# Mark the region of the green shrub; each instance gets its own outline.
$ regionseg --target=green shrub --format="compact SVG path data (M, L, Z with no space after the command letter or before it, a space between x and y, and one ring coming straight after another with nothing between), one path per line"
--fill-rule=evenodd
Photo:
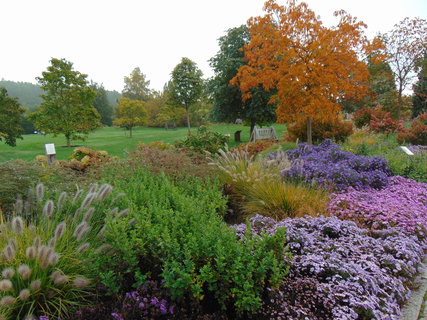
M90 265L91 257L95 251L108 250L102 237L105 216L112 201L109 197L113 188L109 185L104 185L99 188L94 184L86 195L81 191L71 197L64 192L59 195L56 203L50 199L46 200L45 192L43 184L38 184L32 196L25 203L19 199L15 206L15 216L3 222L0 226L0 247L3 251L3 258L0 264L3 280L0 281L0 315L7 319L22 319L26 317L31 319L35 316L46 315L54 319L66 316L87 303L88 288L93 284L90 280L93 275L93 270ZM123 215L127 211L122 211L119 215Z
M175 142L175 146L178 148L188 148L193 151L200 153L204 153L205 150L213 153L217 152L221 147L222 149L229 138L220 133L211 131L205 126L202 126L197 129L196 133L193 133L183 140Z
M380 155L387 159L389 166L392 171L394 175L399 175L408 178L413 179L419 182L423 182L427 183L427 153L420 153L410 156L404 153L402 150L395 148L396 149L383 150Z
M113 256L100 255L98 260L99 274L104 284L112 285L116 291L126 290L126 285L136 285L149 276L154 279L164 279L164 285L170 292L173 299L183 302L189 299L199 301L203 305L235 311L241 314L251 313L261 305L262 296L267 286L275 288L285 273L283 251L284 230L274 237L265 236L259 237L249 235L244 239L238 242L234 231L222 221L221 216L225 210L226 199L223 198L218 182L204 181L190 176L174 182L163 175L155 176L141 168L121 168L120 174L130 178L116 182L116 187L127 194L122 201L130 207L132 214L128 218L120 221L110 221L106 239L113 247ZM114 179L119 173L117 169L111 171L107 179Z
M312 138L314 143L318 143L326 139L331 139L337 142L342 142L346 140L348 136L352 133L352 121L343 121L337 118L333 120L326 122L317 121L313 121L312 126ZM307 141L307 125L306 121L300 121L289 125L287 130L287 134L285 139L289 141L295 141L299 138L299 141Z

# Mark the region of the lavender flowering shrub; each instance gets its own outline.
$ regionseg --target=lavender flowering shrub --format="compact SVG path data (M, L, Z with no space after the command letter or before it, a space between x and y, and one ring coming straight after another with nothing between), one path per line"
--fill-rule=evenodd
M385 159L378 157L358 156L350 152L342 151L339 146L333 143L330 139L327 139L317 146L311 146L304 143L299 144L297 149L287 151L287 155L292 162L292 168L282 171L282 175L287 178L296 179L301 179L307 182L315 182L319 185L337 190L342 190L350 186L359 189L363 189L369 187L380 189L386 186L388 182L388 177L392 175ZM276 154L272 153L267 157L274 158Z
M364 190L357 190L350 188L344 192L332 194L329 206L330 213L344 219L350 219L355 221L364 226L375 229L382 229L395 226L400 228L407 234L416 234L419 238L424 240L426 238L427 224L427 184L398 176L392 176L388 186L381 190L370 189Z
M258 234L264 231L272 235L278 227L287 227L287 244L293 256L289 275L279 291L272 291L267 304L263 308L261 312L264 319L335 319L339 320L356 319L398 319L401 305L410 295L409 284L419 270L427 246L417 241L417 237L406 234L398 228L390 228L383 230L372 230L359 228L353 221L342 221L335 217L287 219L277 223L272 219L257 215L250 220L252 231ZM239 238L245 233L246 224L234 226Z

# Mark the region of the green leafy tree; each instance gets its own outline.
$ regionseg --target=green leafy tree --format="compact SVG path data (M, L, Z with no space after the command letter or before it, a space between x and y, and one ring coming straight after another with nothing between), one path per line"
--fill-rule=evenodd
M275 110L277 105L268 103L271 97L271 93L265 92L262 88L258 89L252 89L252 97L243 102L241 92L237 85L230 85L230 82L237 74L238 69L245 64L243 47L250 42L250 35L246 24L240 27L229 29L226 35L219 39L219 45L220 49L216 55L210 59L210 65L213 69L215 73L214 78L210 79L208 87L213 99L212 117L215 121L224 122L233 122L238 118L243 120L250 125L250 134L255 125L264 125L274 123L276 120Z
M412 114L415 119L419 114L427 112L427 52L426 52L420 64L420 70L418 74L418 80L413 87L414 94L412 98L413 109L412 110Z
M132 137L132 131L133 127L145 125L147 117L147 112L144 106L145 104L143 101L133 100L127 98L121 97L115 111L116 119L113 123L114 125L119 126L125 128L130 131L130 137Z
M129 77L125 77L124 80L125 86L122 92L123 97L134 100L144 101L148 101L151 96L151 91L148 87L151 81L146 80L146 76L141 71L139 67L136 67L131 73Z
M188 132L189 136L191 134L190 119L190 108L198 102L202 96L204 87L204 82L202 78L203 75L201 70L197 67L196 63L187 58L184 57L178 65L174 69L172 72L172 78L169 87L169 92L172 104L185 108L187 121Z
M0 88L0 141L4 139L5 143L11 146L16 146L16 139L18 138L22 139L21 135L23 131L21 124L22 122L23 114L25 111L20 105L16 98L9 97L6 89L1 87Z
M74 70L72 63L64 59L60 59L52 58L46 72L42 72L42 76L37 78L39 84L45 93L41 95L43 101L40 106L40 110L30 115L31 121L32 119L38 129L46 133L51 133L55 135L64 134L66 138L67 147L71 147L71 139L84 139L84 135L100 126L100 116L96 109L92 106L96 93L90 88L86 75Z
M108 100L107 92L103 86L103 84L99 85L96 83L92 83L91 88L95 91L96 95L93 103L93 107L97 110L101 117L101 122L103 125L110 126L112 125L113 108L110 104Z

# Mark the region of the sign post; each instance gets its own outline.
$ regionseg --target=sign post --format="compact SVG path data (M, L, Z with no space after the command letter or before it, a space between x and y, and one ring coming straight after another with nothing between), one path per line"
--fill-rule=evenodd
M50 144L45 144L45 151L47 163L48 165L52 165L56 160L56 156L55 145L52 143L48 143Z

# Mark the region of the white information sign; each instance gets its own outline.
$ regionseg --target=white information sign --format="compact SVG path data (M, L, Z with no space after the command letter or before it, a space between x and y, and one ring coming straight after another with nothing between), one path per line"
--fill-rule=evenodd
M414 153L409 150L406 146L400 146L401 149L408 155L414 155Z
M46 155L56 155L55 147L56 146L52 143L48 144L45 144L45 147Z

